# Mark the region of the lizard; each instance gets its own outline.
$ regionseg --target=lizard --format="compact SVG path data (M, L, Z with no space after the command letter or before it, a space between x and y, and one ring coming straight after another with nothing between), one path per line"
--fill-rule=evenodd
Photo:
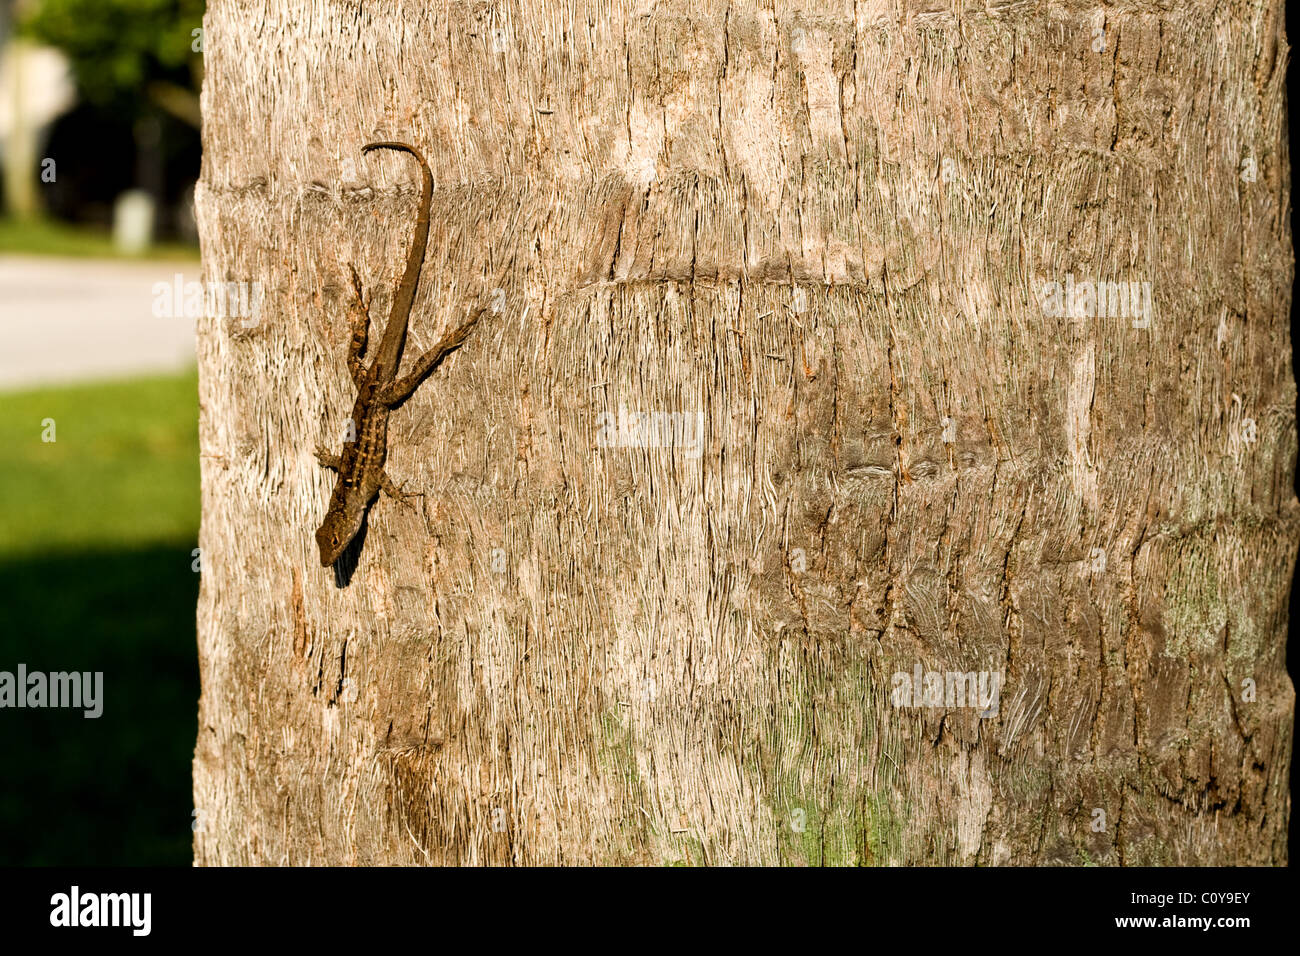
M410 373L402 377L398 374L428 240L433 179L429 165L421 153L408 143L382 140L364 145L361 154L383 148L410 153L421 166L422 186L413 238L406 259L405 270L394 294L387 324L370 366L364 365L370 326L369 302L364 298L355 266L350 271L357 303L353 310L347 365L358 393L350 416L354 430L338 456L317 448L316 457L321 465L336 471L338 475L323 522L315 534L323 568L335 564L360 532L369 510L381 490L398 500L410 497L395 486L385 471L389 419L392 409L405 401L448 355L462 345L487 307L477 308L463 324L446 334L416 361Z

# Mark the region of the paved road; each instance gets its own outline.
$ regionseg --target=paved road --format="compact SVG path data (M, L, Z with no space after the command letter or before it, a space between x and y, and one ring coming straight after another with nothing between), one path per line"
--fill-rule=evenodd
M195 362L195 322L191 317L158 317L154 315L155 282L173 283L179 271L187 282L200 278L197 262L133 262L1 255L0 260L0 389L73 381L107 379L141 373L183 370Z

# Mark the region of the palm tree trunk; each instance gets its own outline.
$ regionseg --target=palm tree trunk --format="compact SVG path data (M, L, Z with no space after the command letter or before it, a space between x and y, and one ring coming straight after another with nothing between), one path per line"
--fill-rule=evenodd
M256 326L205 319L200 327L204 572L198 618L203 691L195 770L197 863L452 863L1285 864L1294 691L1285 669L1287 602L1297 544L1295 389L1287 324L1293 267L1285 128L1283 6L1133 3L1095 15L1057 7L686 2L480 5L243 3L213 0L207 13L203 175L197 197L207 278L261 282L266 292ZM408 362L488 296L496 310L391 419L388 471L417 504L378 499L354 576L345 588L317 564L313 539L334 479L312 457L317 444L337 450L355 393L345 365L354 263L381 327L410 241L419 179L410 157L359 151L390 137L422 147L435 172L431 236L411 326Z

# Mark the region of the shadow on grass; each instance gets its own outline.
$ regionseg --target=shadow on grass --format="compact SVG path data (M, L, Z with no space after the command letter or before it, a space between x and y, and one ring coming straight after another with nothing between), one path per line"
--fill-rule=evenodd
M14 672L21 662L30 671L103 671L102 716L87 720L79 709L0 709L0 865L189 865L191 858L191 761L195 738L199 688L196 656L195 613L199 576L191 570L191 544L0 559L0 670Z

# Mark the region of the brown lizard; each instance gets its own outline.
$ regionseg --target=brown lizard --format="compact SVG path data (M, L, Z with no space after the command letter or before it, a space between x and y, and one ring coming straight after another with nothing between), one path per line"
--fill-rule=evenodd
M356 300L347 363L358 392L351 416L354 437L344 443L341 455L336 456L318 448L316 455L321 464L339 473L324 520L315 534L322 566L334 565L361 531L368 511L381 489L394 498L409 497L396 488L385 471L388 423L391 410L410 396L450 352L461 346L487 307L476 308L467 321L444 336L417 360L409 375L397 377L428 240L433 179L427 161L417 149L406 143L385 141L364 145L362 154L379 148L408 152L421 164L422 188L414 234L403 276L395 292L387 325L370 368L363 364L370 324L369 304L363 297L355 267L351 271Z

